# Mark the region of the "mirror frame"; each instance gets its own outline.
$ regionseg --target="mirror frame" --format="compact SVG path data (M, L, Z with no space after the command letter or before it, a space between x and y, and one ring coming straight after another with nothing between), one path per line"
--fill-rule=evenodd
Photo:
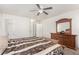
M72 34L72 19L70 18L65 18L61 19L57 21L56 22L56 33L58 33L57 28L58 28L58 24L61 23L69 22L70 30L69 34Z

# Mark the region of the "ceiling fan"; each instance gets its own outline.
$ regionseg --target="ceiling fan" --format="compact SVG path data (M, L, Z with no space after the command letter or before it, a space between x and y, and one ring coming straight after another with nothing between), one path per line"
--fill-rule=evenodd
M37 16L38 16L43 13L47 15L49 14L44 10L49 10L53 8L51 7L44 8L38 4L36 4L36 5L38 9L39 10L30 10L33 11L38 11Z

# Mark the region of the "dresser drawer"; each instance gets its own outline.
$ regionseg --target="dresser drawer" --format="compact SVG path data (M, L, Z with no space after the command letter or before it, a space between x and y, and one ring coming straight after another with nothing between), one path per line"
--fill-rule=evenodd
M52 40L53 39L59 40L59 44L65 45L67 47L73 49L75 49L75 37L77 36L73 35L65 35L64 33L64 35L53 33L51 35Z

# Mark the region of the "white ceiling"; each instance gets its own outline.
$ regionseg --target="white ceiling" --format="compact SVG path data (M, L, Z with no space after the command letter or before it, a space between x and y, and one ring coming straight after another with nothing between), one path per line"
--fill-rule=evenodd
M50 14L48 15L42 14L38 16L34 15L38 12L34 11L36 12L30 12L30 10L34 10L38 9L36 5L34 4L0 4L0 13L6 13L20 16L23 16L35 19L40 20L46 19L57 15L61 14L65 12L68 12L74 10L79 9L79 4L41 4L41 6L45 7L43 8L48 7L53 7L53 9L51 10L45 10Z

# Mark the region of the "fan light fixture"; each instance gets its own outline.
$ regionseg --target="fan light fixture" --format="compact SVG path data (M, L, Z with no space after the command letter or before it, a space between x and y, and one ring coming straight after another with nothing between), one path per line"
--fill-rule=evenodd
M38 11L37 16L38 16L42 13L46 14L47 16L48 14L49 13L45 11L47 10L51 10L52 8L53 7L49 7L45 8L41 6L38 4L36 4L36 5L38 9L39 10L30 10L33 11Z
M35 20L33 19L31 19L31 22L35 22Z
M43 13L43 10L39 10L40 13Z

